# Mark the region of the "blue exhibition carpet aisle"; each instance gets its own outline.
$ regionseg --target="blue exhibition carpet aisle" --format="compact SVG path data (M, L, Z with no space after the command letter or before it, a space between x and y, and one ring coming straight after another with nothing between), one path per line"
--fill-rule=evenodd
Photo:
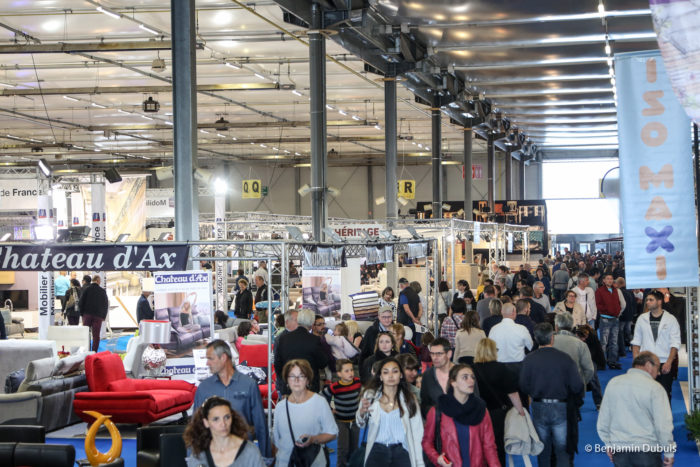
M597 413L590 393L587 393L585 402L581 409L582 420L579 424L579 452L575 459L575 466L587 466L594 467L611 465L604 453L597 452L587 452L586 446L602 445L596 431ZM686 410L680 386L676 380L673 386L672 410L674 421L674 438L678 446L675 463L676 466L683 466L700 465L697 448L694 442L688 440L684 422ZM136 467L136 439L124 439L122 456L127 467ZM610 379L621 374L631 367L632 360L631 355L620 360L624 370L606 370L598 373L601 384L604 389ZM76 459L85 458L84 439L80 438L49 438L46 443L59 444L73 444L76 449ZM111 443L109 439L97 439L97 447L102 452L107 452ZM687 381L687 368L681 368L679 372L679 379ZM334 451L331 455L331 466L335 467L336 455ZM523 466L522 458L518 458L515 462L515 466ZM336 449L336 442L329 444L330 449ZM537 458L531 458L533 465L537 465Z

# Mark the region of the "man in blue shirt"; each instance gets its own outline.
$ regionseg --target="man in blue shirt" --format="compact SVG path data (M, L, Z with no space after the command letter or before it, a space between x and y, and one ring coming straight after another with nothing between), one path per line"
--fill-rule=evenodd
M271 457L271 453L266 420L262 404L261 396L257 385L251 378L238 372L234 369L231 351L229 346L225 341L216 339L208 344L206 353L208 366L213 375L201 382L196 392L193 406L195 410L203 405L206 399L212 396L219 396L229 401L233 409L242 415L250 426L254 427L255 434L263 457Z
M55 297L60 299L62 307L62 312L65 311L65 306L66 302L65 295L70 287L70 281L66 274L68 274L64 271L60 271L58 277L54 281L54 287Z

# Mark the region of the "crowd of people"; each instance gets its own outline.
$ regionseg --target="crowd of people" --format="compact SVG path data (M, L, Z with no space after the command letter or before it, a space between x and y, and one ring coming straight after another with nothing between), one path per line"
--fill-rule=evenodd
M539 466L572 466L577 455L579 410L588 391L598 411L597 430L616 466L672 465L674 448L670 396L681 342L682 300L666 289L626 290L623 256L573 254L541 261L535 269L523 264L514 274L507 267L494 265L492 280L486 270L475 293L463 278L456 285L457 293L451 294L446 283L439 283L439 327L435 335L418 325L426 312L413 285L403 278L398 281L398 298L390 286L382 292L377 319L361 334L355 321L336 322L332 335L326 331L324 318L307 309L291 310L279 318L274 347L274 367L280 399L274 410L273 432L269 438L258 386L236 370L228 344L220 340L209 343L206 358L213 375L199 386L195 400L195 413L184 437L190 450L190 465L263 465L273 460L277 466L325 466L333 454L337 465L394 466L506 465L506 446L528 429L527 419L543 446L537 457ZM632 352L633 368L612 378L603 395L598 375L602 371L620 371L619 357ZM330 453L325 444L337 439L336 453ZM643 445L653 449L634 449Z

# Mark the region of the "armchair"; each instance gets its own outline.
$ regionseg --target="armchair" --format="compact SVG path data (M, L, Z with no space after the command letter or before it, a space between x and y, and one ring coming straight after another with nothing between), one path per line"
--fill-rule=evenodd
M0 394L0 424L11 420L22 419L30 419L38 423L41 414L42 402L42 396L41 392L35 391L27 391L9 394Z
M2 317L5 324L6 333L8 337L15 334L20 334L24 337L24 319L20 317L16 318L12 318L11 313L11 309L5 308L0 310L1 314L2 312Z
M86 357L85 368L89 392L76 393L73 405L74 411L83 421L92 422L92 417L82 412L89 410L97 411L103 414L112 416L112 421L116 423L127 423L148 424L154 421L180 412L184 415L193 402L196 386L183 381L141 380L127 378L121 358L116 354L109 352L103 352Z

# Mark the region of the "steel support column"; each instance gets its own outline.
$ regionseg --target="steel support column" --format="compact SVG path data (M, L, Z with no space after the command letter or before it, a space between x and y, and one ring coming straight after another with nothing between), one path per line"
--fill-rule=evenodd
M198 219L199 215L198 198L193 172L197 159L197 126L196 117L197 101L196 78L195 9L194 0L171 0L172 55L173 69L174 171L175 203L175 232L177 241L189 241L198 239Z
M433 194L432 203L432 215L434 219L438 219L442 218L442 178L441 155L441 112L439 108L431 108L432 137L432 190Z
M489 132L487 139L487 193L488 206L490 210L490 213L494 213L494 207L495 203L494 199L495 189L495 147L493 134Z
M394 76L385 78L384 83L385 111L385 165L386 169L385 176L386 190L385 188L386 210L386 219L394 219L398 218L397 196L397 102L396 78Z
M510 148L505 151L505 200L512 200L513 193L512 186L513 182L512 177L512 157L511 150Z
M371 164L367 164L367 184L368 188L367 193L368 193L367 208L367 213L368 219L374 219L374 197L373 174L373 168Z
M464 152L463 156L464 172L464 202L465 220L472 220L472 162L473 132L470 121L469 126L464 128ZM454 284L451 285L454 289Z
M301 168L297 167L294 170L294 202L295 210L294 215L301 215L301 197L298 191L301 186Z
M318 3L312 3L311 26L308 32L309 42L310 92L311 182L312 187L311 200L311 211L313 239L318 242L323 240L322 232L326 225L327 209L326 186L325 182L327 163L326 138L326 110L325 39L321 33L322 26L322 9Z
M519 162L519 193L518 200L525 200L525 167L526 169L525 163L521 155L521 159Z

